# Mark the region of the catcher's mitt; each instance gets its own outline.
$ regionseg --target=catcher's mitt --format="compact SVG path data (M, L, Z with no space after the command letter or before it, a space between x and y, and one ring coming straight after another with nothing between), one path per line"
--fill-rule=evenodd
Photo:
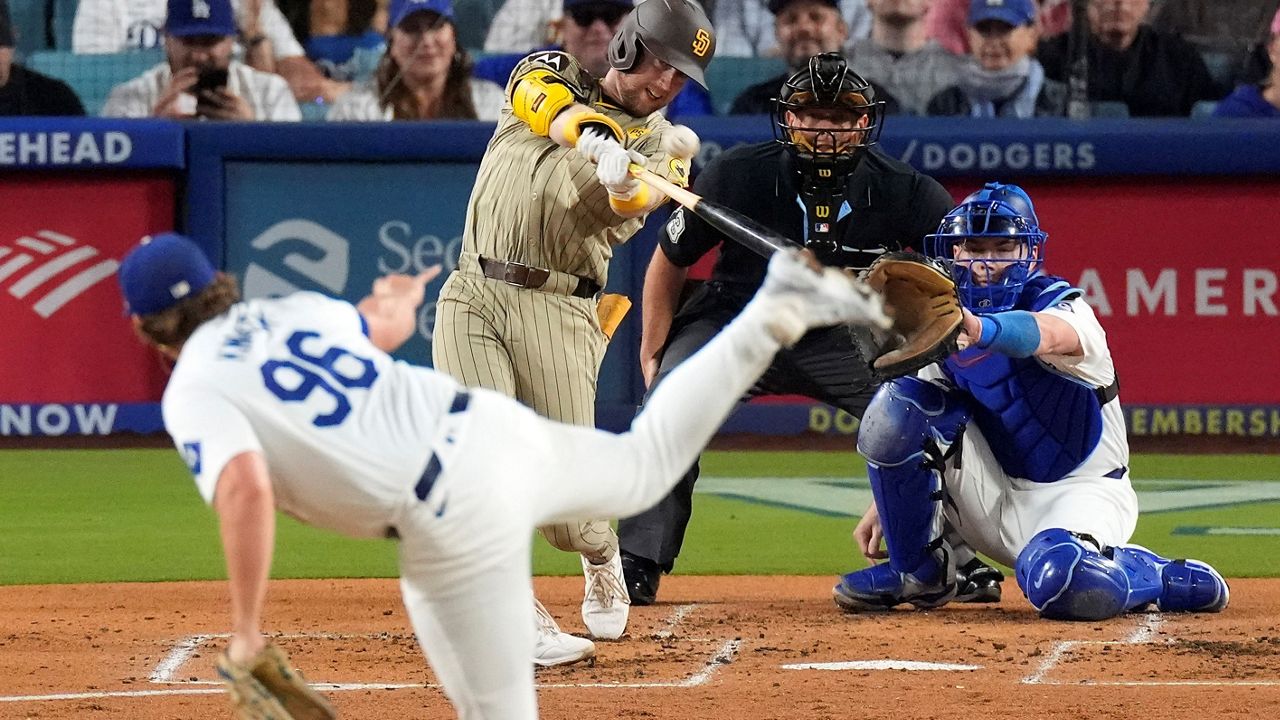
M961 306L955 283L945 269L936 261L913 252L888 252L879 257L864 273L863 279L870 287L883 295L886 308L893 318L893 325L879 352L872 362L872 370L885 379L909 374L946 357L957 350L956 342L963 325Z
M216 661L217 671L228 686L233 709L238 720L333 720L338 716L331 705L305 681L300 672L292 668L284 651L270 642L255 658L245 665L233 663L225 652Z

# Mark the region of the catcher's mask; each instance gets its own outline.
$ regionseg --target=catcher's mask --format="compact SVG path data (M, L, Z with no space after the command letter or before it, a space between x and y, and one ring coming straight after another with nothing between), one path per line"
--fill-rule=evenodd
M1030 197L1019 187L1011 184L989 183L980 190L967 197L943 218L936 233L925 236L926 255L944 261L956 283L963 304L974 312L987 313L1008 310L1015 307L1025 283L1041 272L1044 245L1048 235L1040 229ZM1014 240L1019 244L1018 252L988 252L983 256L965 260L956 260L956 247L971 239L1002 241ZM987 277L996 276L996 281L980 284L974 279L973 266L984 265Z
M852 70L845 59L837 53L824 53L811 57L807 67L791 75L784 83L774 104L773 125L775 140L793 149L801 159L829 166L847 166L846 172L851 169L857 150L875 144L878 140L884 116L884 102L874 101L874 92L869 82ZM817 123L805 118L820 110L827 111L833 120L843 120L851 130L833 129L831 122Z

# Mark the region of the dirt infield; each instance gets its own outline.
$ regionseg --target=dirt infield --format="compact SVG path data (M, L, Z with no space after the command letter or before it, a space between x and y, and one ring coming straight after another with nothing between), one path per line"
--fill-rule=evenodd
M544 718L769 719L1050 718L1260 718L1280 716L1280 580L1235 580L1231 607L1221 615L1138 614L1102 623L1059 623L1037 620L1011 580L1005 583L1006 600L998 607L953 606L927 613L904 611L859 617L840 614L829 599L830 577L688 577L665 578L661 605L634 609L628 638L600 645L596 665L538 672ZM0 587L0 718L174 720L230 717L211 665L226 625L227 597L222 583ZM345 718L449 718L449 709L413 639L393 580L277 581L270 591L267 623L313 681L337 685L326 690ZM579 631L580 578L538 578L538 594L570 631Z

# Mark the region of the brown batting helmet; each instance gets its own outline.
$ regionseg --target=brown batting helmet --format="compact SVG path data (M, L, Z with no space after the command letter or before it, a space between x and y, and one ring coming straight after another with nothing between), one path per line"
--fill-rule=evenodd
M714 54L716 41L713 27L701 5L695 0L645 0L625 17L608 47L608 57L611 67L623 71L630 71L639 63L643 51L649 52L706 88L705 69Z

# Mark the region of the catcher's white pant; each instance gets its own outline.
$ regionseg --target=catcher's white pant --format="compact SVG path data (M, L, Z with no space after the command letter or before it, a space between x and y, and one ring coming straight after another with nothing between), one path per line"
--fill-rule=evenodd
M400 537L401 593L420 643L461 718L519 720L537 717L531 657L535 640L532 620L531 545L533 528L588 517L628 517L648 508L665 496L705 446L737 401L768 366L780 346L767 331L761 313L746 312L666 378L627 433L616 435L594 429L553 423L501 394L473 389L466 411L446 414L432 446L443 468L425 501L413 501L394 522Z
M962 437L961 468L949 467L945 477L948 503L944 503L947 518L955 530L971 547L1008 566L1013 566L1019 553L1036 534L1052 527L1091 535L1105 547L1121 545L1128 542L1136 528L1138 505L1136 494L1127 475L1122 478L1085 476L1069 477L1050 483L1039 483L1007 476L976 424L971 422Z

